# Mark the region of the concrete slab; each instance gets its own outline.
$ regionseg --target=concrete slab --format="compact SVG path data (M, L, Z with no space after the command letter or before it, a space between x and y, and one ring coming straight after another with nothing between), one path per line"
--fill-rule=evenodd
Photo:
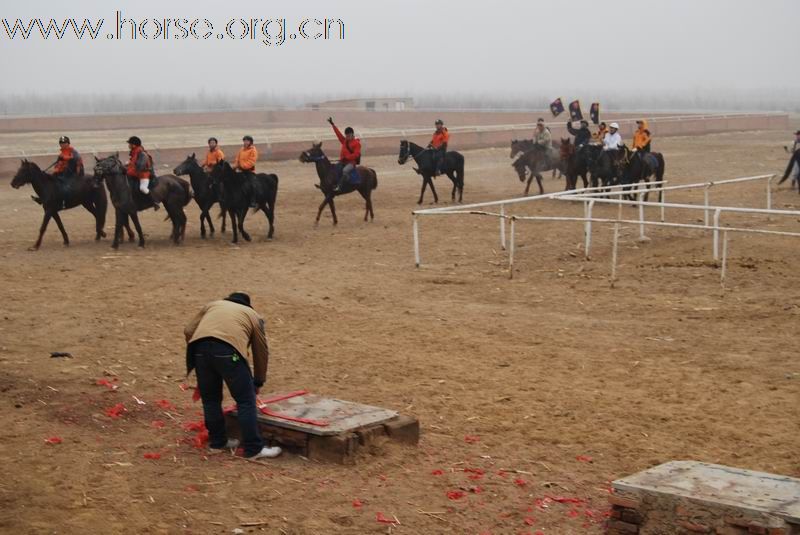
M778 516L790 523L800 524L800 479L767 473L693 461L672 461L625 478L614 481L612 485L614 489L638 495L649 493L678 496L689 500L703 502L711 506L729 506L738 509Z
M398 416L398 412L387 409L307 393L264 405L275 413L289 417L328 423L324 426L290 420L270 415L259 414L258 418L260 422L270 425L303 432L311 435L322 436L336 435L357 430L361 428L384 423ZM282 397L282 394L271 394L264 399Z

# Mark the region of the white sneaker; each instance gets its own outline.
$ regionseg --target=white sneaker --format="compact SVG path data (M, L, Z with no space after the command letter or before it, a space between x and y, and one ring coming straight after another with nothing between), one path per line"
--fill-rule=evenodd
M277 457L282 453L282 449L277 446L273 447L263 447L261 451L255 455L248 458L254 460L264 458L273 458Z

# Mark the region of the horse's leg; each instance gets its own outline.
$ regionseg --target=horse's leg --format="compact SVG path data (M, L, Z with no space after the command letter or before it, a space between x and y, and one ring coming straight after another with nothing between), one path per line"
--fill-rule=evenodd
M275 207L274 203L270 203L265 206L261 208L265 213L269 225L269 229L267 235L267 239L270 240L273 238L274 230L274 211Z
M368 189L361 188L357 190L362 197L365 201L365 209L364 222L367 222L370 212L370 197L371 189L372 188Z
M200 217L201 233L201 237L202 239L206 239L206 232L205 221L207 217L208 213L206 209L201 209ZM212 229L212 233L213 235L213 231Z
M123 229L123 214L120 209L115 207L115 221L114 238L111 247L114 249L118 249L122 237ZM127 227L127 214L125 214L124 217L125 218L124 223Z
M319 222L321 215L322 212L325 206L328 204L329 200L327 194L323 201L320 205L318 211L315 222L315 226L317 226Z
M427 179L430 188L434 197L434 204L438 204L438 195L435 189L432 177L428 177Z
M542 181L542 177L539 173L535 175L539 190L539 194L543 196L544 192Z
M240 233L245 240L249 242L251 241L250 235L245 231L244 226L244 221L246 217L248 209L246 206L238 215L237 213L238 221L238 226Z
M43 237L48 225L50 220L52 216L49 211L45 210L43 220L40 229L39 235L37 240L33 246L28 249L32 251L37 250L40 248Z
M233 236L232 243L238 243L238 230L236 218L236 213L233 209L229 211L230 220Z
M145 242L143 233L142 228L140 224L137 211L135 211L130 214L130 218L132 219L134 226L138 235L139 241L138 246L142 248L145 246Z
M534 175L532 171L527 179L526 185L524 193L524 196L527 196L529 193L529 189L531 184L534 179Z
M64 246L69 246L69 239L64 226L57 211L53 215L53 219L54 219L61 233L63 238L63 242Z
M423 177L423 181L422 183L420 196L417 204L420 205L423 203L424 194L427 187L427 181L428 180Z
M210 214L211 205L210 205L208 206L207 206L204 213L205 213L205 217L209 227L210 236L213 237L215 233L215 228L211 217Z
M132 242L133 241L135 240L135 235L130 225L130 219L127 214L126 216L125 214L124 221L124 228L126 229L128 236L128 241Z
M333 224L334 226L338 224L338 219L336 215L334 199L335 198L331 197L328 204L330 208L333 220Z

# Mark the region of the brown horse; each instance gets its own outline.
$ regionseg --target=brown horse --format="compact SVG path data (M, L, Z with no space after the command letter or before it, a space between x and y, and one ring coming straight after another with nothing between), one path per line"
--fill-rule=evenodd
M314 163L320 182L317 187L321 190L325 197L322 203L319 207L315 222L315 225L319 223L322 211L327 204L330 208L334 225L338 224L335 208L334 197L358 191L366 202L364 221L368 221L368 217L374 221L374 212L371 197L372 191L377 188L377 175L373 169L360 165L356 167L359 178L358 184L351 184L349 177L345 177L341 188L336 191L334 189L338 182L338 177L341 170L339 165L332 164L321 149L322 143L312 143L311 149L305 151L300 154L299 160L304 163Z
M564 171L564 165L560 157L560 145L554 142L549 149L534 144L528 140L511 140L511 157L520 156L512 163L521 183L527 180L524 195L528 195L531 184L536 179L540 194L544 194L541 172L558 169Z
M94 173L96 180L106 180L116 213L115 236L111 247L118 248L122 233L122 227L131 218L139 238L139 246L144 247L145 242L138 216L138 212L155 206L154 201L163 202L173 227L170 239L177 245L185 237L186 216L183 209L192 199L189 182L173 175L165 175L158 177L156 186L152 188L150 195L144 195L126 174L126 170L117 154L101 159L95 157L96 163Z
M69 246L69 239L58 212L81 205L95 217L96 225L96 241L106 236L104 228L107 209L107 198L105 188L101 185L97 187L93 177L79 176L62 179L69 182L67 187L60 187L57 179L41 170L38 165L25 159L21 163L20 167L11 182L13 188L18 189L26 184L31 184L39 199L44 211L44 216L37 241L29 250L38 250L41 244L50 219L54 219L62 235L64 245Z

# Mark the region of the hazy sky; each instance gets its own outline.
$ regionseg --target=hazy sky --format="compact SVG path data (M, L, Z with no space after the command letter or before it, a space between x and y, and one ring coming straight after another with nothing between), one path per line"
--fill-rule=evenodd
M3 76L0 92L132 92L149 91L193 94L201 90L233 92L260 91L319 93L491 93L499 95L549 91L558 94L593 89L635 91L777 88L799 88L797 25L800 20L800 0L761 0L757 2L722 0L573 0L568 3L530 0L468 1L384 1L376 0L267 2L244 0L232 1L74 0L61 4L39 0L3 0L0 19L57 18L106 18L99 40L78 40L72 36L46 41L35 35L27 40L9 40L0 20L0 66ZM345 40L287 41L281 46L265 47L258 39L229 39L109 40L105 35L114 30L116 9L131 19L209 19L219 34L231 18L287 19L290 34L304 18L342 19L345 24ZM232 29L241 34L240 23ZM147 32L156 30L150 22Z

